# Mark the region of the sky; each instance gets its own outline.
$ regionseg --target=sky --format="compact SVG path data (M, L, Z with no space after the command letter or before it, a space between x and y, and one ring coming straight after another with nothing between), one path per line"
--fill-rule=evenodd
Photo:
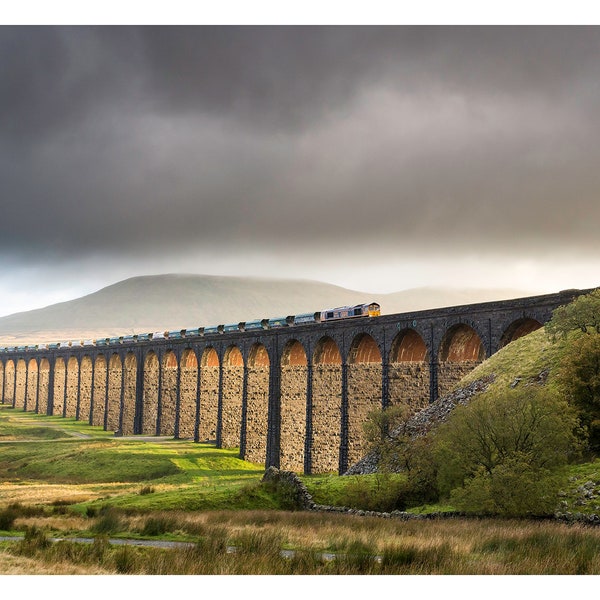
M513 288L537 293L600 286L600 28L595 26L323 25L57 26L4 25L0 34L0 316L74 298L131 276L165 273L187 273L315 279L366 292L383 293L424 286Z

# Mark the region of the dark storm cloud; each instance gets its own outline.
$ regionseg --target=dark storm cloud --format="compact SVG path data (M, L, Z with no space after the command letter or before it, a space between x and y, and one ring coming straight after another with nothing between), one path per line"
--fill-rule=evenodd
M579 247L598 250L595 225L600 219L599 187L600 35L599 28L562 28L351 27L19 28L5 27L0 30L0 170L3 215L0 221L0 249L25 255L66 257L75 253L188 251L198 247L233 252L253 247L313 249L375 244L392 252L521 251L530 247Z

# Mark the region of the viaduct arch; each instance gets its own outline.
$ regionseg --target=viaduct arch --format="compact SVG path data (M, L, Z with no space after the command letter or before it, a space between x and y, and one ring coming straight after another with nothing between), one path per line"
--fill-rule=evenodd
M590 290L571 290L556 294L415 312L255 330L215 332L172 339L121 340L117 343L52 348L36 347L0 349L0 401L17 409L74 418L126 435L164 435L211 443L223 448L239 448L242 459L306 473L344 471L366 451L361 426L371 409L402 403L414 411L449 391L462 376L503 346L542 326L551 316L553 309Z

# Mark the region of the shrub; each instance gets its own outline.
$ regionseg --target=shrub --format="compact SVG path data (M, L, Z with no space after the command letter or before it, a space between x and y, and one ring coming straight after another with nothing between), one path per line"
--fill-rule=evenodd
M346 487L345 492L341 500L342 504L356 509L383 512L389 512L395 510L406 510L406 498L409 494L408 486L405 480L389 473L378 473L371 476L352 476L351 480Z
M338 570L343 573L367 574L378 571L377 558L376 553L372 547L358 540L353 540L345 546L343 550L337 554L335 560Z
M572 336L566 343L562 361L558 373L557 381L568 399L578 409L582 423L588 432L590 448L594 451L600 450L600 334Z
M572 331L580 331L586 334L600 334L600 289L596 289L588 294L580 296L567 305L560 306L553 311L553 315L549 322L545 326L546 331L554 338L558 336L565 337Z
M577 413L564 399L546 389L530 386L502 392L488 392L473 399L469 405L456 408L447 423L440 427L435 437L435 451L440 488L447 493L452 492L452 498L458 507L468 511L516 515L529 514L547 514L556 502L557 481L553 471L576 455L579 446Z
M17 553L27 556L33 556L37 553L45 550L49 547L51 543L44 532L40 529L36 527L26 527L24 538L18 544L17 549Z
M151 536L156 536L163 535L168 532L173 530L176 526L176 521L171 518L158 516L160 517L151 517L147 519L141 531L142 535Z
M120 574L127 574L135 572L136 568L136 560L135 551L126 545L119 548L114 554L114 559L116 571Z
M14 522L19 515L16 509L9 507L0 512L0 530L6 531L10 531L12 529Z
M85 510L85 516L88 518L95 518L98 514L98 509L95 507L91 506L87 506Z
M103 513L94 524L91 528L93 532L101 534L113 534L118 532L123 528L122 520L115 510L110 509L103 511Z

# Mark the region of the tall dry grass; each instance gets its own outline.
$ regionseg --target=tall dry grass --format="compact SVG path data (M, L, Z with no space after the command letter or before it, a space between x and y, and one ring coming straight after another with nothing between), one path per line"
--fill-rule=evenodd
M118 535L152 534L184 537L194 542L189 548L167 549L111 546L106 535L100 535L94 544L86 545L65 541L55 544L44 544L40 535L43 518L34 517L38 534L25 543L5 545L5 553L18 554L32 562L27 563L31 573L55 563L63 572L71 564L74 572L88 569L92 572L155 574L501 574L600 574L600 529L552 522L537 522L513 520L469 519L401 521L336 514L261 511L235 512L220 511L199 513L157 513L146 515L117 515ZM107 515L89 519L91 527ZM294 553L282 554L284 549L291 549Z

